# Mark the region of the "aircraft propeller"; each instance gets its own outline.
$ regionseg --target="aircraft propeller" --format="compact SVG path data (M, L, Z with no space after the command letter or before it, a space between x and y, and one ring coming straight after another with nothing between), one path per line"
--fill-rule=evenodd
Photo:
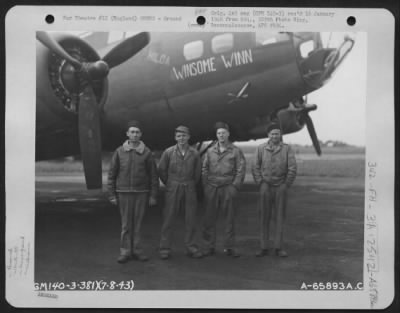
M105 55L102 60L98 60L94 62L82 62L73 57L53 38L45 32L38 31L36 37L39 41L50 50L71 64L73 68L73 73L69 79L74 80L70 84L79 86L80 94L79 94L78 123L79 141L87 188L90 189L102 188L101 136L100 121L100 111L96 96L93 90L93 82L105 79L111 69L119 65L132 57L147 45L149 41L149 34L145 32L140 33L125 40L116 46Z
M308 131L310 135L314 148L318 156L322 155L321 154L321 150L319 142L315 129L313 122L310 116L309 116L307 112L303 117Z
M317 109L317 105L313 104L308 104L307 101L307 96L305 99L301 99L300 103L296 105L300 105L302 109L301 112L300 119L301 117L302 122L304 122L306 126L312 141L312 143L317 154L319 157L321 154L321 149L320 145L315 129L313 122L310 116L309 117L309 112Z

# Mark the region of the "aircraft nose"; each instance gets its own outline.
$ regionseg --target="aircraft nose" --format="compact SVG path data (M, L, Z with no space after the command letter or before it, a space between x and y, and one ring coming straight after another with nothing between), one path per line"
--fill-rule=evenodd
M330 56L335 54L335 49L329 48L331 49L319 49L312 52L301 64L301 69L303 76L307 82L315 83L320 81L320 78L325 68L326 61Z
M336 47L321 47L318 49L311 51L307 57L301 62L300 67L304 80L313 88L318 88L325 84L331 77L332 75L347 55L352 49L354 44L354 40L350 37L345 37L340 45Z

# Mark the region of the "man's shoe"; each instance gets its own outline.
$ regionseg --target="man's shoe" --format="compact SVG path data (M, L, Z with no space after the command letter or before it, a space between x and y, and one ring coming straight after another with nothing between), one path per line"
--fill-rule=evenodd
M235 257L240 257L240 254L235 249L229 248L225 248L227 249L223 249L225 250L223 251L225 255L234 257L237 258Z
M170 258L170 254L167 252L160 252L160 257L162 260L166 260Z
M269 250L267 249L260 249L260 250L256 252L255 256L258 257L263 257L268 255L269 254Z
M202 253L202 254L204 257L211 256L215 255L215 249L213 248L211 248L207 250Z
M149 257L143 254L133 254L132 257L133 259L143 262L145 262L149 260Z
M122 255L118 257L117 262L121 264L127 263L130 259L130 257L126 255Z
M282 257L288 257L288 253L284 250L280 249L276 249L275 252L277 256Z

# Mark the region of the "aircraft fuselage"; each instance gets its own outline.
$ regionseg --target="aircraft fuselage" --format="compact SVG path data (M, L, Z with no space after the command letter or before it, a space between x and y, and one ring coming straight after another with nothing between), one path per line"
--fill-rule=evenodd
M284 33L270 37L275 40L259 43L256 33L150 33L150 43L133 57L111 71L106 81L99 82L95 90L101 109L102 144L104 150L114 150L125 138L125 124L132 119L140 120L143 125L143 139L152 149L162 149L173 143L173 133L176 126L183 124L191 128L192 142L214 139L213 124L220 120L232 125L232 133L235 140L246 140L266 137L265 131L251 132L262 119L281 109L288 107L289 103L318 88L323 84L311 86L304 78L298 43L293 35ZM76 108L71 90L75 86L65 86L69 74L68 66L38 43L37 62L37 160L79 154ZM307 40L315 41L314 50L319 44L317 33L312 33ZM79 55L84 53L72 43L69 50ZM108 52L114 45L110 45L98 51L100 56ZM68 46L62 36L60 42ZM95 56L86 56L88 60Z

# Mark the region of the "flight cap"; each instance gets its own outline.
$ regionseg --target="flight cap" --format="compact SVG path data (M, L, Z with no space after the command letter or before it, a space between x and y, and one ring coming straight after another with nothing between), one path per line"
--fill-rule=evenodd
M280 126L276 123L272 123L268 125L267 130L268 135L272 130L276 129L281 130Z
M217 122L214 127L215 131L216 131L221 128L226 129L228 131L229 131L229 127L228 124L227 124L223 122Z
M175 133L184 133L190 135L190 132L188 127L186 126L181 125L179 126L175 129Z
M127 125L127 130L129 130L129 128L134 127L140 129L142 132L142 126L140 122L136 120L132 120L128 122Z

